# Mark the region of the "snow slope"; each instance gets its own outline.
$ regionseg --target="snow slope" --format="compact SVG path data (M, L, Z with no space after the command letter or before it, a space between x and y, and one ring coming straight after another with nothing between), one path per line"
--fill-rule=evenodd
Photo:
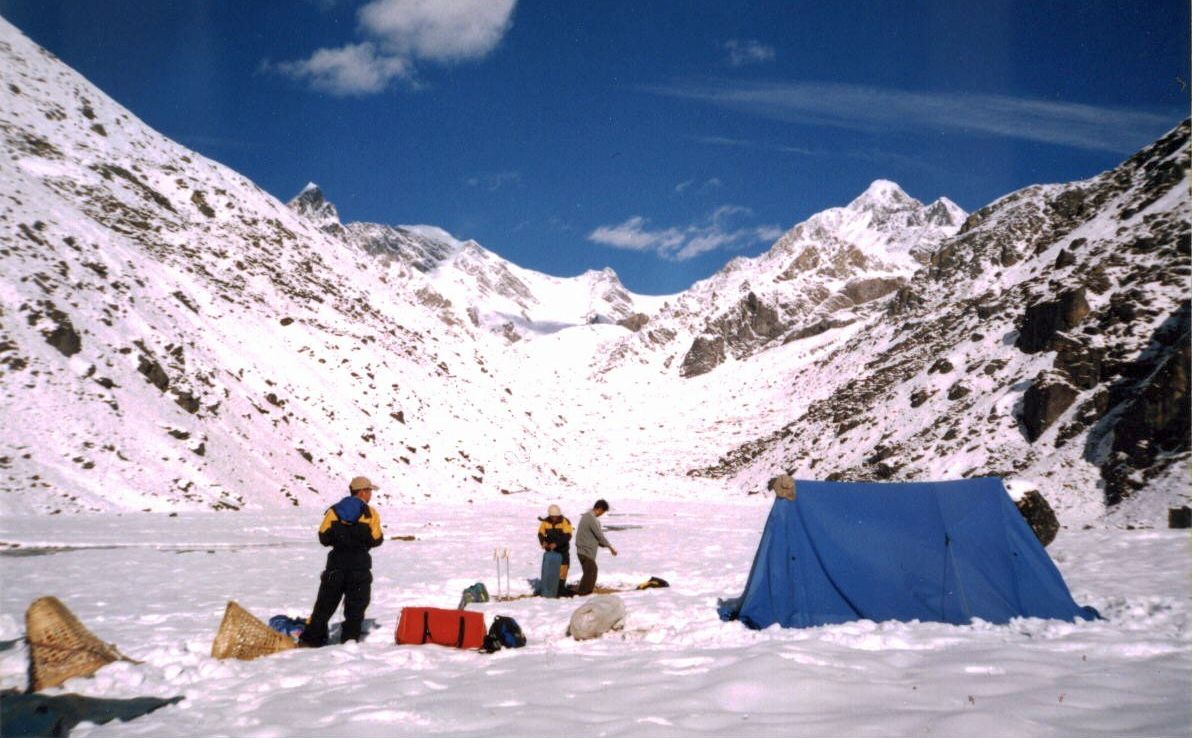
M85 510L252 507L325 503L321 495L361 471L390 481L384 493L398 501L445 491L457 498L544 483L532 466L510 468L504 459L513 452L538 454L537 439L524 412L507 402L506 385L484 367L484 336L471 337L466 326L444 326L439 313L423 304L414 285L385 286L400 277L391 266L348 247L228 169L194 154L154 132L6 23L0 23L0 82L8 91L0 100L0 123L6 154L0 162L0 286L6 307L0 321L4 428L0 444L0 510Z

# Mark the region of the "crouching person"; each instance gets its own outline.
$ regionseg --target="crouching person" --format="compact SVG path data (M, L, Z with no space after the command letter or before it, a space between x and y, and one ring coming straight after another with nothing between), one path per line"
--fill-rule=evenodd
M312 615L300 638L299 645L313 647L325 646L328 638L328 624L343 598L344 603L344 620L340 643L359 639L365 612L371 598L371 557L369 550L384 542L379 515L369 504L375 486L366 477L354 477L349 484L350 496L344 498L328 509L318 531L318 538L322 545L331 547L323 573Z

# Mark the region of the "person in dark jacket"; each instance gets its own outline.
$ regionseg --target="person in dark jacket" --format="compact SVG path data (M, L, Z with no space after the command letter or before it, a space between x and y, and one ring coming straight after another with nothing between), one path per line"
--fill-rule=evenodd
M359 640L365 611L370 601L372 579L370 550L384 542L379 514L368 504L376 487L366 477L354 477L349 484L349 495L328 509L318 530L320 544L330 547L312 614L299 640L300 645L314 647L325 646L328 636L328 624L343 598L344 605L344 620L340 641Z
M539 519L538 539L541 547L544 551L554 551L560 554L562 558L559 570L559 594L565 596L572 594L566 588L566 582L570 561L570 543L574 530L570 521L562 515L561 510L558 505L551 504L548 508L547 517Z

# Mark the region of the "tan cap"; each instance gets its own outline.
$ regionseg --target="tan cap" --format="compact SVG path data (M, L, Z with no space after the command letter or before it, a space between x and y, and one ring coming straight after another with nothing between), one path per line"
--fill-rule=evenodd
M547 516L560 516L562 515L560 507L557 505L553 504L548 507Z
M376 490L380 488L373 484L367 477L361 476L357 476L350 481L349 488L351 492L356 492L366 490Z

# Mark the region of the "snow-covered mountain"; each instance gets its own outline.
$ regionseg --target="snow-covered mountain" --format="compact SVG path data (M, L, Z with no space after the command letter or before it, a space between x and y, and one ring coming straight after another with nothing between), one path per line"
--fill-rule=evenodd
M612 270L591 271L573 278L557 278L519 267L472 240L460 241L443 229L432 226L396 226L356 222L341 224L335 207L326 200L321 190L312 182L290 201L289 206L326 232L343 235L346 243L393 264L409 283L418 283L417 299L440 314L446 323L466 322L515 342L528 335L551 333L572 326L596 323L614 323L643 310L655 310L659 299L629 293ZM413 279L415 270L426 277L422 280Z
M968 215L945 198L925 205L881 179L851 203L811 216L754 259L741 258L679 295L648 297L629 293L610 269L562 279L534 272L435 227L345 223L318 187L310 184L286 206L239 175L157 134L7 23L0 20L0 127L5 155L0 158L0 399L0 510L110 510L324 505L354 473L382 479L381 503L479 499L524 492L535 499L623 495L715 499L760 491L780 469L805 477L913 479L998 473L1036 482L1069 524L1111 516L1154 522L1167 505L1188 500L1188 124L1115 169L1085 182L1027 188Z
M91 510L322 504L349 474L366 473L391 480L384 494L407 501L444 493L454 498L541 485L554 478L543 463L509 464L505 457L546 458L531 418L512 401L507 385L485 366L485 335L463 323L449 326L417 296L421 283L407 283L403 269L348 247L333 227L334 211L323 203L321 221L312 223L230 170L195 154L159 135L6 23L0 21L1 130L5 155L0 163L0 288L4 296L0 332L4 427L0 434L0 509Z
M813 335L860 320L869 305L904 285L915 270L945 238L956 233L967 214L945 197L927 206L910 197L895 183L879 179L849 205L820 212L783 234L769 251L755 258L734 258L721 271L671 300L650 320L651 330L641 335L638 341L651 347L665 345L665 366L685 377L701 375L728 359L743 360L768 346Z
M1075 184L1031 187L1007 196L970 216L958 234L930 252L929 262L891 296L861 330L842 335L825 357L786 376L802 388L788 410L789 421L732 450L716 463L693 473L756 479L777 466L801 476L894 479L992 474L1031 478L1054 493L1062 510L1085 506L1084 490L1100 490L1113 511L1128 519L1162 520L1166 506L1189 500L1189 248L1188 121L1111 172Z

